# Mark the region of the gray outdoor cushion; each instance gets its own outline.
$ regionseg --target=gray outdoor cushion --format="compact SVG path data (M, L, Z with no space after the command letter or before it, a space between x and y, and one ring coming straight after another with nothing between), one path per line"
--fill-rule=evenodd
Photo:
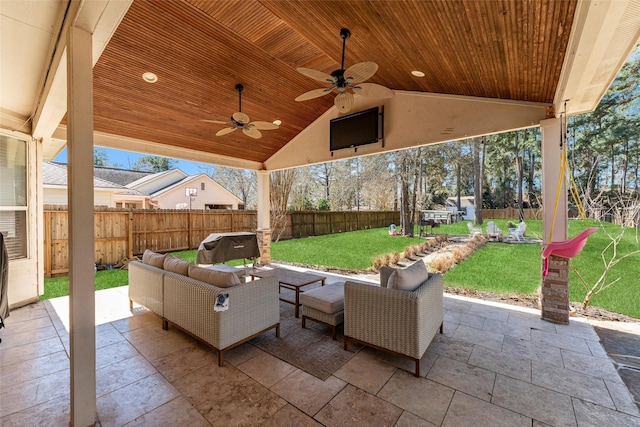
M421 283L428 279L429 275L424 262L420 260L403 269L396 269L389 277L387 288L412 291L418 288Z
M220 271L204 268L197 267L191 263L188 268L188 275L192 278L218 287L225 288L235 286L241 283L239 278L233 273Z
M188 276L188 268L191 263L174 256L168 255L164 260L164 270L169 271L186 276Z
M337 284L328 285L317 288L301 293L300 298L300 302L303 306L310 307L325 313L331 314L339 312L344 310L344 283L335 283Z
M164 261L167 255L168 254L158 254L148 249L144 251L142 259L143 263L146 264L151 265L157 268L164 269Z

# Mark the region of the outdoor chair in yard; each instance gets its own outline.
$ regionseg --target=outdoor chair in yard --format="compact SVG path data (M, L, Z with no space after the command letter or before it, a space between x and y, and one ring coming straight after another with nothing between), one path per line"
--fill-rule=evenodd
M474 225L470 222L467 222L469 233L472 236L480 235L482 234L482 230L473 226Z
M526 223L522 222L520 222L516 228L509 228L509 237L514 238L518 241L520 241L524 239L524 235L526 230Z
M498 241L502 240L501 239L501 231L499 227L492 221L487 222L487 235L488 239L494 239Z

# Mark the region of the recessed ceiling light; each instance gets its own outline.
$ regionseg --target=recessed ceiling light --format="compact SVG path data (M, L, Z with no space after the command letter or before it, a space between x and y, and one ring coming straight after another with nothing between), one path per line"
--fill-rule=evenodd
M142 74L142 77L144 81L150 83L154 83L158 81L158 76L151 72L146 72Z
M274 123L273 124L280 126L282 122L280 121L282 120L276 120L272 122Z
M424 77L425 75L425 73L421 71L417 70L415 70L411 72L412 75L418 77Z

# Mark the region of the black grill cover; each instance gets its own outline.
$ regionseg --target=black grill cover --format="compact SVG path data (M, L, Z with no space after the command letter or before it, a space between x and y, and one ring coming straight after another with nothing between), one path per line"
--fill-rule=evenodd
M197 255L197 264L210 264L223 263L229 260L240 259L250 259L260 257L256 234L248 232L236 232L232 233L217 233L211 234L200 243Z

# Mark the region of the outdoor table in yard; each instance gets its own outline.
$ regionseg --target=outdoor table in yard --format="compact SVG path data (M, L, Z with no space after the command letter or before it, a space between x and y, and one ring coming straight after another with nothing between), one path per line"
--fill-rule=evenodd
M296 291L295 292L295 301L282 298L279 300L295 305L295 317L299 318L299 310L300 304L299 299L302 286L303 287L317 282L321 282L321 286L325 285L326 277L314 274L297 271L279 267L276 267L272 269L257 270L253 269L248 272L252 279L256 278L273 277L278 277L280 287Z

